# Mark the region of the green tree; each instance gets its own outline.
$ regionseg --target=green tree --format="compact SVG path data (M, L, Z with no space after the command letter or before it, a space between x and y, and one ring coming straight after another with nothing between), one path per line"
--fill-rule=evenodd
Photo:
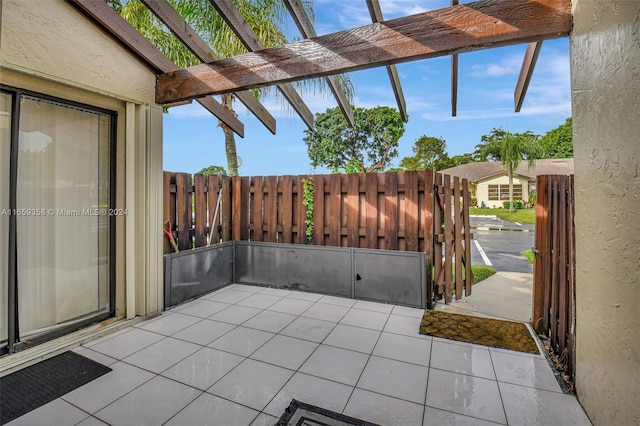
M340 171L351 172L375 172L383 170L398 153L398 141L404 133L404 123L398 111L392 108L379 106L372 109L354 108L354 127L349 127L338 107L328 109L323 113L316 114L315 128L311 130L307 129L303 139L307 145L308 153L313 167L324 165L335 173Z
M445 139L423 135L415 141L412 149L414 156L404 157L400 163L400 167L409 170L423 170L429 168L433 168L437 170L441 170L450 167L451 161L446 152L446 144Z
M568 117L565 122L556 128L549 131L539 140L543 151L542 158L573 158L572 124L572 118Z
M507 172L509 179L509 198L510 212L514 213L513 186L513 176L514 172L523 160L528 160L529 169L535 165L535 159L540 157L542 153L539 142L539 137L535 135L530 131L514 134L504 130L494 128L490 134L481 136L482 143L476 146L476 152L480 152L493 160L497 160L502 162L503 169Z
M247 49L207 0L168 0L172 5L199 34L217 55L222 59L246 53ZM118 12L135 28L155 45L179 67L184 68L201 63L139 0L107 0L111 7ZM237 7L248 24L258 36L262 44L266 47L281 45L287 42L283 29L288 19L288 13L283 3L279 0L233 0L233 4ZM227 168L231 176L238 174L238 169L235 134L225 123L219 122L224 134ZM313 79L300 84L302 88L327 92L329 89L322 79ZM233 106L235 96L231 94L223 94L221 104L236 116ZM353 95L353 87L348 77L342 76L339 80L349 100ZM255 95L262 96L269 92L280 94L271 87L254 90ZM313 17L312 1L304 0L302 2L309 16Z
M216 165L211 165L209 166L204 168L197 172L197 174L208 175L214 175L224 176L228 175L224 167Z
M452 167L459 166L465 164L471 163L476 161L471 153L466 153L464 154L458 155L451 157L451 161L453 165L449 167Z

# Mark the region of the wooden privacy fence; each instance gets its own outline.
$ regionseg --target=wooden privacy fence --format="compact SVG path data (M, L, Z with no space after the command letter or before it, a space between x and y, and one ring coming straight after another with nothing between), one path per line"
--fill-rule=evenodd
M426 252L428 289L435 291L427 297L450 302L454 291L457 299L471 292L470 235L467 205L469 201L468 183L426 170L422 172L343 174L299 176L236 177L192 175L185 173L164 172L164 219L171 222L171 232L180 251L229 240L245 240L284 243L304 244ZM305 178L313 183L313 213L308 226L307 221L307 209L303 204ZM434 265L436 284L432 286L431 269ZM166 238L165 254L172 250ZM312 228L307 237L307 229L312 223Z
M544 334L549 338L553 352L559 356L569 375L573 377L575 346L575 245L573 176L549 175L539 175L537 181L536 224L533 305L532 323L536 332Z

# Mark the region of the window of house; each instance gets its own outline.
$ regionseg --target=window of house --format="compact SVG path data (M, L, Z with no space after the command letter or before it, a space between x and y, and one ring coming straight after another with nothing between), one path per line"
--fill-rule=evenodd
M509 184L489 184L488 187L488 198L490 201L494 201L509 200ZM513 184L513 196L514 200L522 200L522 184Z

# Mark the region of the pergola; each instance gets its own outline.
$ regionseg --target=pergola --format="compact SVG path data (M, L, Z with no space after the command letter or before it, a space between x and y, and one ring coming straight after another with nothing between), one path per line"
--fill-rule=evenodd
M378 0L366 0L373 24L319 36L299 0L283 0L304 40L266 49L231 0L209 0L250 53L221 60L167 0L141 0L203 64L180 69L167 57L102 0L66 0L131 50L157 74L156 102L166 107L196 100L239 136L244 137L244 125L211 96L232 93L275 135L276 120L249 90L274 84L308 127L313 128L313 115L291 83L312 78L325 78L339 106L348 122L353 124L353 111L336 78L341 73L382 66L386 66L400 114L407 121L407 109L395 64L405 62L451 55L451 110L454 117L457 112L458 55L465 52L517 44L528 43L519 77L514 92L514 108L517 113L522 106L543 40L567 36L572 27L571 0L483 0L460 5L457 0L452 0L450 7L384 21Z

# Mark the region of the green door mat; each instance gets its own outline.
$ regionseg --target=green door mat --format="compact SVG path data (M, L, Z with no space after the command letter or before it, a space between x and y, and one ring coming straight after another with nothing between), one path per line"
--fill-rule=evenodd
M420 334L428 335L452 340L535 354L539 354L538 347L527 326L523 323L457 314L440 311L425 310L420 326Z

